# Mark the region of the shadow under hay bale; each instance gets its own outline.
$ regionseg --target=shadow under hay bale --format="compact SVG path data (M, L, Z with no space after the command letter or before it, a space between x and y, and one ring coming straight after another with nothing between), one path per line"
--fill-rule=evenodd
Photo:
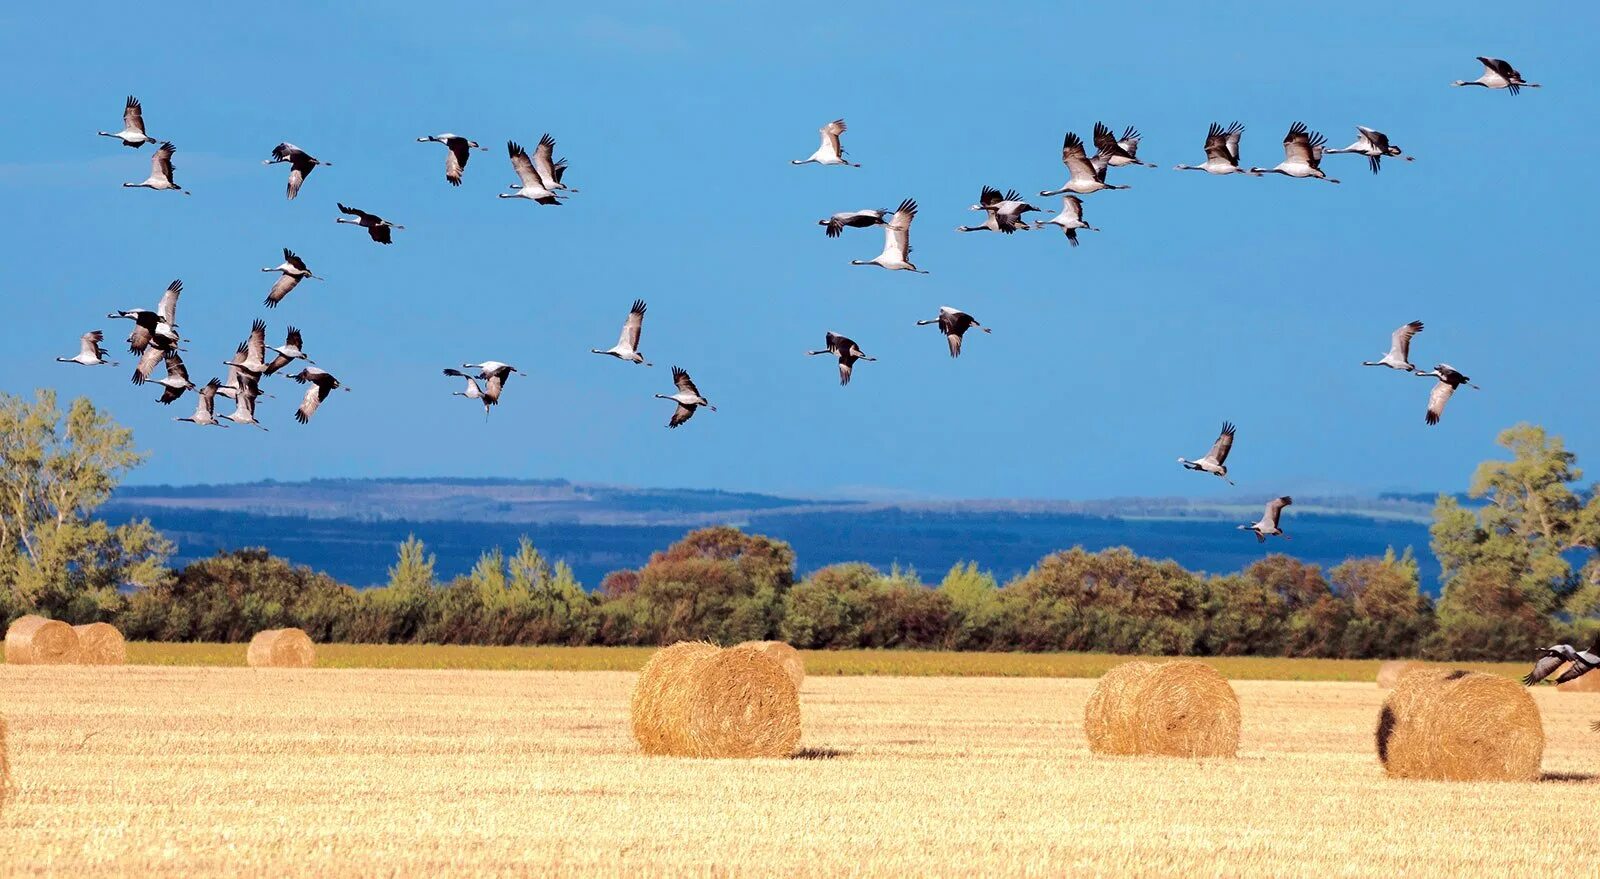
M1086 704L1084 730L1092 753L1111 755L1147 755L1192 757L1237 757L1242 720L1237 696L1223 676L1205 664L1190 660L1162 663L1132 661L1113 668L1102 677Z
M794 682L797 689L803 685L806 673L803 659L797 649L787 643L779 641L751 641L737 645L741 647L751 647L762 650L778 661Z
M1382 689L1393 689L1405 675L1413 671L1430 668L1429 664L1410 660L1393 660L1382 662L1376 676L1377 686Z
M101 622L71 627L77 636L80 649L80 663L90 665L123 665L127 663L127 653L126 642L120 631L113 625Z
M722 649L704 642L681 642L656 652L641 671L632 697L632 723L635 739L646 754L701 757L788 757L793 753L801 734L797 687L779 662L759 647L744 646Z
M72 627L63 622L34 615L26 615L15 620L7 630L4 648L6 663L17 665L42 665L75 664L80 661L81 653L78 637Z
M313 642L303 630L297 628L268 629L258 633L252 638L247 649L247 664L252 667L298 668L309 668L315 666L315 648Z
M1376 739L1377 754L1390 777L1437 780L1478 781L1533 781L1539 779L1544 743L1541 717L1533 698L1521 684L1499 676L1458 670L1428 669L1409 673L1401 679L1380 710Z

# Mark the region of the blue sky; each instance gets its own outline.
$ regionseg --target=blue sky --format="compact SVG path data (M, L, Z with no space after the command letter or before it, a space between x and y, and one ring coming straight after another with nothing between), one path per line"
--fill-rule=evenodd
M1502 427L1530 419L1562 434L1579 456L1600 451L1591 342L1599 313L1588 265L1595 173L1577 163L1597 137L1593 7L1422 2L1389 7L1260 5L1248 14L1218 14L1194 3L1012 5L999 14L972 4L748 10L740 6L395 3L232 8L182 3L33 6L0 13L0 46L12 64L0 178L9 217L4 292L12 327L0 390L88 395L134 429L151 458L134 481L175 482L397 475L513 476L814 494L1057 497L1459 489ZM192 375L203 382L259 316L302 327L310 354L352 386L303 428L291 420L299 386L270 379L260 415L272 431L194 429L127 381L131 358L113 371L55 365L87 328L126 335L107 310L151 305L175 276L187 285L180 312ZM1033 192L1061 185L1060 137L1100 120L1143 129L1141 156L1163 167L1112 170L1132 190L1087 196L1086 218L1103 229L1073 251L1058 233L956 235L982 184ZM1275 165L1287 125L1301 119L1343 147L1359 122L1384 130L1418 160L1370 176L1359 156L1327 158L1341 184L1172 172L1174 163L1199 163L1208 122L1243 121L1245 163ZM879 252L878 229L826 240L815 221L835 211L894 205L907 196L922 203L912 236L926 277L847 265ZM582 192L558 209L494 198L512 178L503 144L549 131ZM1458 394L1438 428L1422 424L1428 382L1356 364L1380 356L1395 325L1422 318L1414 360L1453 363L1485 388ZM146 176L149 156L93 134L115 127L127 92L142 98L150 131L178 144L178 177L193 197L118 187ZM439 368L488 358L522 367L488 423ZM1203 454L1223 418L1240 425L1232 468L1240 487L1180 470L1174 458ZM952 362L935 330L912 325L949 303L994 327ZM1447 85L1479 74L1478 53L1507 58L1544 87L1518 96ZM634 297L650 302L643 343L652 370L588 354L611 345ZM668 432L670 364L684 365L719 409ZM832 328L877 356L843 389L826 359L803 357ZM287 203L283 167L259 164L281 139L332 162ZM304 283L274 312L260 306L284 245L331 280ZM789 166L816 148L817 126L842 115L856 169ZM442 180L442 147L414 139L448 129L482 141L458 190ZM333 221L339 199L407 225L388 249Z

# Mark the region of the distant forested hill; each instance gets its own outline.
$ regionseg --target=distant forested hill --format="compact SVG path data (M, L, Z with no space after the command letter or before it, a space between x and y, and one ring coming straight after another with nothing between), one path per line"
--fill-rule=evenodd
M146 516L179 545L179 563L240 546L259 546L362 587L385 581L398 542L415 533L437 556L442 577L467 572L481 551L496 545L510 547L525 533L546 555L567 561L590 589L610 570L637 566L691 528L723 522L783 539L794 545L802 573L834 562L856 561L915 568L925 579L936 581L956 561L974 560L1003 579L1022 573L1048 552L1080 545L1092 550L1123 544L1143 555L1173 559L1191 569L1217 573L1237 570L1271 550L1330 566L1348 557L1413 546L1422 562L1425 588L1434 590L1438 571L1427 549L1431 497L1299 498L1284 520L1293 541L1274 540L1264 547L1232 526L1258 518L1263 497L1223 504L1177 498L1135 498L1080 502L1024 501L896 502L796 499L749 493L584 485L565 481L412 479L406 480L321 480L299 483L268 482L217 486L139 486L122 488L105 510L112 521Z

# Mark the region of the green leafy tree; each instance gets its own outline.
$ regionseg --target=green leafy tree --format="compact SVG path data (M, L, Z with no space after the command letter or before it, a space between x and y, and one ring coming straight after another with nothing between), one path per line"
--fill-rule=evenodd
M349 641L359 601L356 590L308 567L294 565L260 547L226 552L189 564L170 580L135 591L118 622L130 638L145 640L234 642L247 640L260 630L290 626L304 629L316 642Z
M1286 627L1288 612L1285 597L1262 579L1235 574L1211 579L1206 583L1205 622L1201 639L1202 652L1212 655L1282 655L1287 634Z
M0 585L6 617L34 611L79 622L110 619L123 608L123 588L161 585L169 575L166 565L173 546L144 520L113 527L90 516L108 499L123 475L143 461L143 455L134 449L131 431L118 425L85 398L74 399L63 417L53 391L38 390L33 403L9 394L0 394Z
M814 572L787 593L780 634L783 640L803 649L850 648L862 646L866 628L873 613L873 600L883 585L883 575L870 565L862 563L844 563L827 566Z
M1427 643L1432 655L1454 658L1509 658L1522 656L1549 638L1558 627L1581 631L1600 626L1592 617L1594 597L1585 587L1595 578L1575 574L1568 554L1588 551L1585 573L1597 571L1594 551L1600 543L1600 500L1592 489L1582 498L1571 486L1583 476L1561 439L1534 425L1520 424L1501 432L1496 442L1511 452L1511 459L1486 461L1475 470L1469 494L1486 502L1474 512L1452 498L1441 497L1435 507L1431 544L1444 572L1444 588L1438 608L1438 627Z
M1420 655L1424 643L1434 628L1434 609L1431 601L1421 590L1418 564L1409 547L1398 559L1391 547L1382 558L1348 559L1330 572L1330 578L1336 591L1351 602L1351 616L1345 631L1343 655L1362 658L1412 657Z
M436 571L436 557L427 552L425 544L412 534L398 547L396 563L388 569L389 579L385 586L366 590L362 595L360 621L355 627L354 640L385 643L416 641L427 625L435 603L438 586Z
M951 609L951 617L947 647L958 650L975 649L986 649L994 646L1001 615L998 583L990 573L979 570L976 562L961 563L957 562L948 572L938 588L948 601Z
M1091 553L1078 547L1043 558L1030 572L1002 588L1000 599L1007 640L1014 648L1033 651L1072 650L1185 655L1195 652L1203 624L1204 585L1195 575L1171 561L1155 561L1138 556L1124 546Z
M747 535L733 527L720 526L693 531L664 551L658 552L640 569L631 589L622 589L619 578L607 577L616 589L601 610L601 638L607 643L668 644L681 639L702 639L725 643L771 638L778 630L784 599L794 581L794 552L786 543L758 535Z
M1350 605L1334 592L1318 567L1281 554L1272 554L1254 563L1241 572L1240 577L1270 590L1281 599L1284 613L1281 636L1281 655L1296 657L1337 657L1341 655L1345 629L1350 616Z

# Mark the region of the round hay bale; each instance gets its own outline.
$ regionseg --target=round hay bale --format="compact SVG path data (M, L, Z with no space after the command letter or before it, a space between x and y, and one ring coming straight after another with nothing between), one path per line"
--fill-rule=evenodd
M698 757L786 757L792 754L801 734L798 690L783 666L763 649L749 645L725 649L701 643L680 643L657 653L646 666L634 691L633 724L636 739L645 753Z
M80 647L77 635L72 627L63 622L34 615L26 615L15 620L7 630L4 649L7 664L28 665L74 664L80 661Z
M682 641L656 651L641 670L632 695L631 714L633 733L642 750L648 754L670 753L667 728L670 722L666 708L669 693L688 686L687 671L692 660L697 657L713 653L721 649L712 643Z
M1591 671L1580 677L1568 682L1557 684L1556 689L1561 692L1592 693L1600 693L1600 671Z
M1494 675L1456 670L1413 671L1402 679L1381 708L1376 736L1377 753L1388 775L1399 778L1468 781L1530 781L1539 779L1544 741L1541 717L1532 696L1517 682Z
M123 665L127 663L127 655L126 642L121 632L113 625L101 622L72 627L77 636L80 647L80 662L89 665Z
M797 689L802 686L805 676L805 668L804 661L798 650L785 642L777 641L752 641L737 645L741 647L753 647L764 651L778 661L794 682Z
M1191 659L1158 664L1136 661L1116 667L1101 678L1085 709L1085 731L1092 752L1104 754L1194 757L1236 757L1242 724L1238 698L1224 677L1209 666Z
M1128 695L1131 690L1142 682L1157 667L1155 663L1135 660L1117 665L1102 675L1085 706L1084 731L1091 751L1098 754L1125 755L1134 753L1135 742L1134 727L1130 710L1132 702Z
M268 629L256 634L250 642L247 651L247 664L252 667L309 668L315 665L315 650L313 642L303 630L297 628Z
M1429 668L1425 663L1409 660L1392 660L1381 663L1376 678L1377 686L1382 689L1392 689L1398 684L1399 680L1411 671Z

